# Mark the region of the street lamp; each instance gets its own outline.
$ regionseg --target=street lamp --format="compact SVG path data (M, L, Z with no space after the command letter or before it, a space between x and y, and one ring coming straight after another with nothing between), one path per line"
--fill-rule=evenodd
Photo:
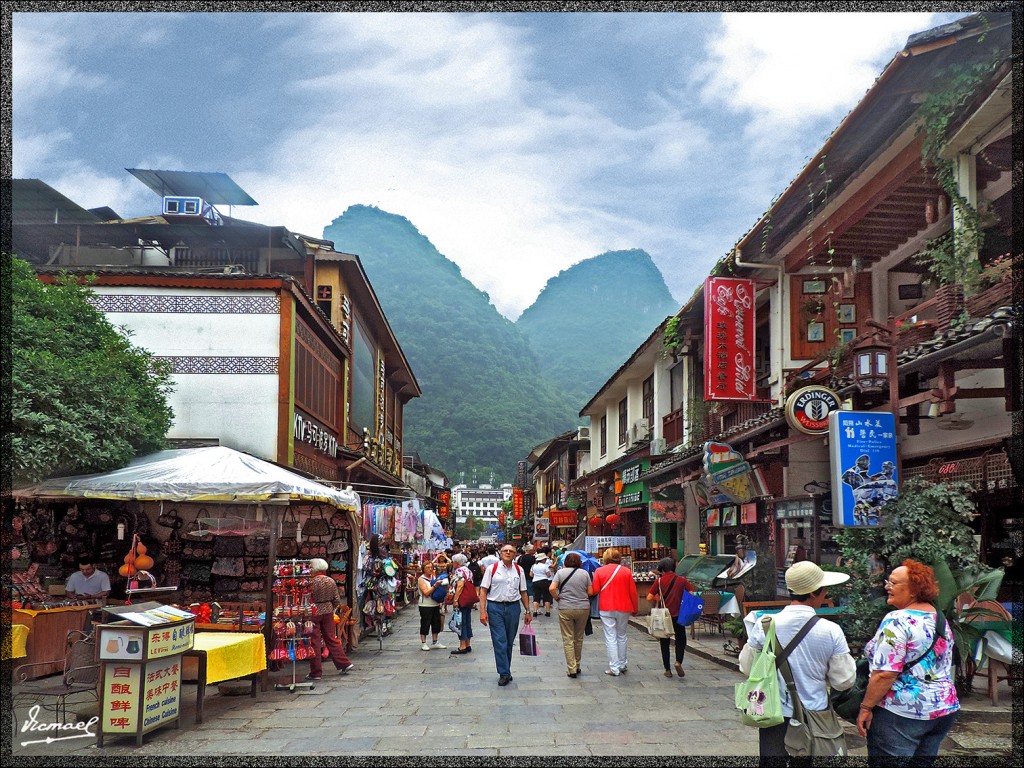
M889 387L888 364L888 358L890 345L877 342L873 335L860 344L854 351L853 380L858 389L862 393L880 393Z

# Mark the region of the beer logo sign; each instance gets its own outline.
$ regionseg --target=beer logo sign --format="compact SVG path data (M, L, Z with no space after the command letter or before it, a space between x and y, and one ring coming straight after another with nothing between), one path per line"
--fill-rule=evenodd
M838 395L832 390L826 387L817 385L811 385L798 390L788 397L785 412L787 421L792 428L807 434L828 434L828 417L831 412L841 409L841 401Z

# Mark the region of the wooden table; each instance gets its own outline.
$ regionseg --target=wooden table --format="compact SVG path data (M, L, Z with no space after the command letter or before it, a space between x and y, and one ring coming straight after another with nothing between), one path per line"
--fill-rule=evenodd
M64 672L67 636L69 631L83 630L90 613L101 605L96 604L84 606L71 606L39 611L24 609L12 609L12 623L24 625L29 629L24 664L37 664L31 670L31 679Z
M197 689L195 723L202 723L206 684L242 678L251 680L251 696L256 697L256 686L259 681L263 690L268 690L264 636L260 633L196 632L194 639L194 647L184 653L184 657L196 657L198 662Z

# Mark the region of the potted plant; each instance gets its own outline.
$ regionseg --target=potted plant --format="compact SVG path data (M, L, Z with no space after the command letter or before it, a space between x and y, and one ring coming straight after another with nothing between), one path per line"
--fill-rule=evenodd
M747 632L742 617L738 616L732 616L722 624L723 629L731 634L735 640L730 640L723 644L723 650L727 653L738 656L747 641Z

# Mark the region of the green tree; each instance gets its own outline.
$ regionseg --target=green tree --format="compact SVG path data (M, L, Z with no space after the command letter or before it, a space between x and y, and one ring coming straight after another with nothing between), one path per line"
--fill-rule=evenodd
M877 595L890 571L909 558L934 566L944 562L955 572L968 571L986 572L990 570L980 562L971 524L978 511L971 498L972 488L966 483L933 483L913 476L903 483L897 500L887 505L883 512L883 525L876 527L843 529L834 537L841 548L845 564L843 570L848 570L853 578L841 588L829 588L834 597L847 596L849 610L842 622L851 644L861 645L872 637L882 617L891 609L884 598ZM882 573L871 573L869 562L872 556L885 563L889 569Z
M130 343L128 330L115 327L87 301L92 292L66 274L50 285L42 283L25 260L4 254L4 271L10 274L11 343L3 366L11 372L11 429L4 441L13 482L24 483L61 475L106 471L126 465L136 455L161 449L174 416L166 398L172 388L168 366Z

